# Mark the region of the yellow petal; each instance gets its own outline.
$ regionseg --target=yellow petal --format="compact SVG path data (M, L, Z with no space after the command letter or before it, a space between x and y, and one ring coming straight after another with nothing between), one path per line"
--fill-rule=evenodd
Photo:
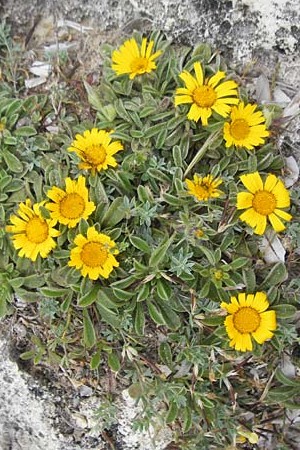
M209 79L208 84L210 86L214 88L215 88L220 81L221 79L225 78L225 73L221 71L219 71Z
M282 221L273 213L271 214L269 214L268 217L272 226L276 232L280 232L284 230L286 228Z
M203 85L203 71L200 62L196 62L194 65L194 69L197 81L200 86Z
M260 190L263 190L263 183L261 178L258 172L254 172L254 173L242 175L240 178L245 187L252 193L254 193Z
M241 192L237 194L237 209L244 209L252 207L252 202L254 197L253 194L252 194L248 192Z

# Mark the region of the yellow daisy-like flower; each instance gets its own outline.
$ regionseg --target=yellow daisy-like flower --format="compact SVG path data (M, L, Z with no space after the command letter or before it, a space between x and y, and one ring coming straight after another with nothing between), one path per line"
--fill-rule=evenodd
M90 169L94 172L108 169L108 166L116 167L117 163L113 155L117 153L118 151L123 150L123 146L120 141L112 142L112 139L110 135L113 132L107 132L104 130L100 130L94 127L91 131L89 130L84 131L83 135L77 134L68 151L77 153L82 161L79 165L79 169Z
M237 147L244 147L250 150L257 146L264 144L266 138L270 134L265 125L265 118L261 111L256 111L257 105L251 105L249 104L245 106L242 101L238 106L233 106L230 115L230 122L225 123L224 126L223 132L226 148L234 145Z
M149 73L156 69L156 65L154 60L163 52L159 50L152 54L154 43L154 41L150 41L147 45L147 39L143 37L140 49L134 37L124 42L124 43L119 49L114 51L112 55L112 69L119 75L129 74L129 78L133 79L137 76L145 73Z
M72 180L68 178L65 179L66 190L65 191L55 186L47 192L47 196L55 203L47 203L46 207L51 213L51 218L55 219L60 223L66 225L70 228L75 227L79 222L81 218L87 219L96 208L94 203L88 201L88 190L85 185L85 178L81 176L76 180Z
M223 72L219 71L211 77L204 80L204 74L200 62L195 62L193 68L194 66L195 78L188 71L184 71L178 76L184 81L186 88L177 88L175 98L175 106L182 104L191 104L191 107L187 116L188 119L198 122L200 118L204 126L208 124L208 120L214 111L223 117L227 117L229 114L231 109L231 105L235 105L239 103L239 99L237 97L237 85L235 81L231 80L220 83L221 80L225 78L226 74Z
M96 231L95 227L90 227L87 231L87 238L81 234L77 235L74 241L76 247L71 250L70 260L68 263L69 266L74 267L79 270L84 277L88 276L90 279L95 280L99 278L99 277L108 278L114 267L120 266L114 256L120 252L116 248L116 243L108 236Z
M240 215L240 219L253 228L256 234L262 235L265 231L268 219L276 232L284 231L285 227L280 218L290 222L292 216L280 208L286 208L290 206L290 199L289 194L282 181L272 174L268 175L264 184L258 172L242 175L240 179L249 192L241 192L237 194L237 209L248 209Z
M251 338L254 338L257 343L261 344L272 337L277 326L276 323L276 314L274 310L267 310L269 306L266 294L262 292L257 292L255 295L242 293L238 294L238 299L235 297L231 297L231 303L222 302L221 307L225 309L229 314L226 318L224 323L228 335L231 340L229 345L239 351L251 351L253 347Z
M215 198L219 197L223 192L217 188L223 181L219 178L215 178L210 174L204 177L200 177L195 174L192 180L186 179L185 182L188 188L188 193L194 196L198 200L202 201L206 201L211 198Z
M44 205L45 201L31 205L31 202L28 198L25 203L20 203L18 212L17 213L20 217L13 215L10 218L10 222L13 224L6 227L6 231L13 234L12 239L14 247L19 251L18 255L21 257L26 257L35 262L39 254L42 258L46 258L50 251L56 247L56 243L53 238L59 236L60 232L52 227L56 224L56 220L43 218L40 211L40 206Z

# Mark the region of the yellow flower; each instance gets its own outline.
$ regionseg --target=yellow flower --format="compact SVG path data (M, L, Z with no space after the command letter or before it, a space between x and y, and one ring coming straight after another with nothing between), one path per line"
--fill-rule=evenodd
M134 37L124 42L124 43L119 49L114 51L112 55L112 68L118 75L129 74L129 78L133 79L137 76L145 73L149 73L157 68L154 61L162 52L159 50L152 54L151 55L155 41L150 41L147 45L147 39L143 37L140 49Z
M216 188L223 182L219 178L215 178L210 174L204 177L200 177L195 174L192 180L186 179L185 181L188 188L188 193L192 195L197 199L201 201L206 201L212 198L216 198L220 196L223 192Z
M104 130L100 130L94 127L91 131L89 130L84 131L83 135L77 134L68 151L76 153L82 161L79 165L79 169L91 169L93 172L108 169L108 166L116 167L117 163L113 155L117 153L118 151L123 150L123 146L120 141L111 142L112 140L110 136L111 132L107 132Z
M249 192L241 192L237 194L237 209L248 209L240 215L240 219L253 228L255 233L261 235L265 232L268 218L275 231L280 232L286 228L280 219L281 218L287 221L291 220L292 216L280 208L286 208L290 206L290 199L289 194L282 181L278 179L275 175L269 173L264 184L258 172L242 175L240 179Z
M257 105L252 105L248 104L245 107L243 101L237 106L233 106L230 115L230 122L225 123L223 130L226 148L234 145L237 147L244 147L250 150L259 145L264 144L265 140L264 138L268 137L270 133L267 130L265 124L265 118L260 110L255 112Z
M13 214L10 218L10 222L13 224L6 227L6 231L13 234L12 239L14 247L18 250L20 250L18 254L21 257L26 257L34 261L36 260L39 253L42 258L46 258L51 250L57 246L53 238L59 236L60 232L52 227L57 223L54 219L47 220L42 217L40 210L40 206L43 206L45 202L37 203L31 206L31 202L28 198L25 203L20 203L18 213L19 217Z
M267 310L269 306L266 294L262 292L257 292L255 295L242 293L238 294L238 299L235 297L231 297L231 303L230 304L223 302L221 303L221 307L225 309L229 314L224 321L227 333L230 339L230 347L234 347L237 351L251 351L253 347L251 338L254 338L257 343L261 344L272 337L274 333L272 331L276 330L276 314L274 310Z
M46 208L51 211L51 217L60 223L66 225L70 228L75 227L79 222L81 218L87 219L96 208L93 202L88 202L88 190L85 185L85 179L83 176L79 176L78 180L72 180L69 178L65 179L66 190L65 191L55 186L47 192L47 196L55 203L47 203Z
M202 125L208 125L208 119L214 111L223 117L227 117L231 109L231 105L239 104L239 100L237 97L237 85L235 81L231 80L220 83L221 80L226 76L224 72L219 71L210 78L204 79L203 71L200 62L196 62L193 67L195 72L196 78L192 76L189 72L184 71L178 76L184 81L186 88L177 88L175 98L175 106L182 104L191 104L191 107L187 116L188 119L197 122L201 117Z
M79 270L84 277L88 276L90 279L95 280L99 278L99 277L108 278L114 267L118 267L119 265L114 256L120 252L116 248L116 243L108 236L96 231L95 227L90 227L87 231L87 238L81 234L77 235L74 241L76 247L71 250L70 260L68 263L69 266L74 267Z

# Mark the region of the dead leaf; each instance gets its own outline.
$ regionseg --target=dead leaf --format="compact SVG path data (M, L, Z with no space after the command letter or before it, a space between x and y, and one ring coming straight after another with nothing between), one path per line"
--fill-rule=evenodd
M293 156L291 156L284 158L285 160L285 170L286 174L284 178L284 182L286 187L290 187L294 185L297 181L299 177L299 168L298 164L296 160Z
M271 97L270 86L269 81L265 74L261 74L258 78L256 82L256 98L259 103L267 103L271 101Z
M285 257L286 251L283 246L276 233L272 230L268 230L264 236L259 246L259 249L265 262L268 263L285 262Z

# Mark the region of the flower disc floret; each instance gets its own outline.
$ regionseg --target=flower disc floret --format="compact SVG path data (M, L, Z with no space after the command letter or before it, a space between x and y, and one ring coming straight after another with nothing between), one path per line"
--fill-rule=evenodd
M230 115L230 121L224 124L223 133L226 147L236 146L237 147L243 147L250 150L254 149L254 147L261 145L265 143L265 138L269 136L270 132L266 129L265 118L261 111L256 111L257 105L253 105L249 104L245 106L242 101L238 106L233 106Z
M195 78L187 71L183 71L179 76L184 83L186 87L176 89L175 98L175 106L182 104L192 104L187 116L189 119L198 122L200 118L203 126L207 125L209 119L214 111L223 117L227 117L231 109L231 105L235 105L239 103L236 81L231 80L220 82L227 75L223 72L219 71L211 77L204 79L203 69L199 61L193 64L195 74Z
M95 174L96 171L107 170L109 166L113 167L117 167L117 162L113 156L114 155L121 150L123 150L123 146L120 141L112 141L111 134L113 132L108 132L104 130L100 130L94 127L93 129L84 131L83 135L77 134L68 151L76 153L82 161L79 165L80 169L92 170Z
M154 53L152 53L154 45L154 41L147 42L146 38L142 39L141 48L133 37L123 43L119 49L115 50L112 55L112 69L119 75L128 74L130 79L134 79L136 76L151 72L156 69L156 65L154 61L162 52L159 50Z
M240 220L245 222L254 229L254 233L261 235L265 232L268 220L276 232L284 231L285 227L281 219L288 221L292 219L291 215L281 209L290 207L290 199L289 194L282 181L272 174L268 175L264 183L258 172L242 175L240 179L249 192L241 192L237 194L237 209L247 209L240 216Z
M94 203L89 201L88 196L88 190L85 185L85 177L79 176L78 180L72 180L66 177L65 181L66 189L63 190L55 186L48 191L47 195L54 203L47 203L46 208L50 211L51 217L60 223L66 225L70 228L75 227L81 219L87 219L96 208Z
M277 327L276 322L276 314L274 310L267 310L269 306L266 294L262 292L258 292L255 295L251 294L239 293L238 298L234 297L230 298L231 303L222 302L221 307L225 309L229 314L225 320L225 328L230 339L230 346L240 351L253 351L252 337L257 343L261 344L272 337Z
M188 188L188 193L194 196L197 200L202 201L207 201L212 198L216 198L220 196L223 192L217 188L221 183L222 185L222 180L219 178L215 178L210 174L206 175L205 177L201 177L195 174L192 180L186 179L185 182Z
M87 231L87 237L81 234L77 235L74 241L75 246L71 251L70 259L68 265L81 271L81 273L84 277L88 277L93 280L100 278L98 277L108 278L114 267L120 266L115 257L119 252L116 247L116 243L108 236L102 233L97 232L96 227L89 227Z
M60 232L54 228L57 220L49 219L44 219L40 211L40 207L45 205L45 201L37 203L32 206L31 202L28 198L25 203L20 203L17 215L12 215L9 221L13 224L6 227L6 231L13 234L12 239L13 244L16 249L19 250L18 255L21 257L26 257L34 261L36 261L38 255L45 259L52 249L56 248L56 243L53 238L59 236Z

